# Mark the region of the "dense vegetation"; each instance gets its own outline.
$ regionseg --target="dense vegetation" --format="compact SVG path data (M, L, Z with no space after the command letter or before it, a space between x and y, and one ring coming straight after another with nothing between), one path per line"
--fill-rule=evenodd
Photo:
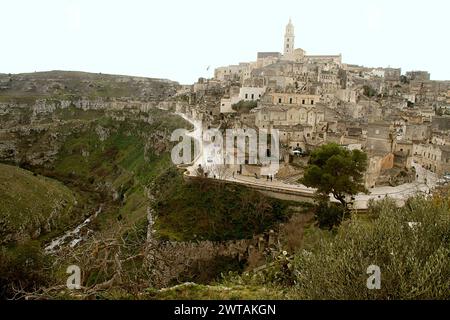
M154 192L157 196L154 206L157 213L156 227L158 234L161 238L184 241L195 240L211 240L216 241L251 238L254 234L260 234L281 221L285 221L289 216L287 204L279 200L269 198L257 192L238 185L227 184L211 180L198 178L192 181L185 181L180 173L173 167L156 179Z
M154 178L171 165L170 154L171 145L167 137L174 129L188 126L185 121L160 110L154 110L151 114L140 112L130 114L118 111L111 114L97 111L84 111L73 108L56 111L53 116L67 122L53 125L44 130L31 130L29 135L21 137L16 152L21 160L19 165L27 170L9 165L0 165L0 204L0 229L2 245L0 249L0 281L2 285L2 296L10 297L19 290L29 291L44 287L61 276L50 256L43 254L43 245L56 236L74 227L102 207L102 211L89 227L105 238L125 237L136 230L146 230L146 211L148 204L146 188ZM53 152L54 144L58 144L56 157L37 165L30 160ZM91 284L103 280L100 276L97 280L90 280ZM58 263L65 264L65 258ZM36 271L30 273L29 267Z
M448 194L430 199L419 198L411 199L404 208L397 208L392 200L388 200L372 205L371 211L372 221L356 217L347 223L340 226L333 237L324 237L314 246L291 255L280 254L276 256L272 265L262 271L248 273L228 279L228 285L262 286L286 292L286 297L297 299L448 299L450 295L450 203ZM369 290L366 285L368 277L367 268L371 265L379 266L381 270L381 290Z
M245 101L243 100L239 102L233 105L232 104L232 109L240 113L248 113L253 109L257 107L257 101Z

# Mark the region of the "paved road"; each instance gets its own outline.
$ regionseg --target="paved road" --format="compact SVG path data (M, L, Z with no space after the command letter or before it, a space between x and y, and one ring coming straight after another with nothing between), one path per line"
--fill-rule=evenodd
M372 188L367 195L363 194L356 194L353 207L356 209L367 209L370 200L380 200L386 197L394 199L399 205L403 205L406 200L412 196L419 194L427 194L431 192L430 188L435 186L437 179L432 179L431 173L415 164L419 177L417 182L404 184L396 187L385 186ZM280 180L274 179L268 182L266 178L259 178L237 175L232 174L232 169L223 170L217 178L238 183L256 185L260 187L274 188L301 193L303 195L307 194L314 195L315 189L309 188L301 184L288 184ZM220 159L221 155L211 142L203 141L199 154L191 166L187 168L190 175L194 175L199 165L205 168L211 168L214 163L220 163ZM191 119L183 114L178 114L194 125L195 129L190 135L198 141L202 141L202 125L201 121ZM330 199L336 201L331 195ZM215 168L221 165L214 165Z

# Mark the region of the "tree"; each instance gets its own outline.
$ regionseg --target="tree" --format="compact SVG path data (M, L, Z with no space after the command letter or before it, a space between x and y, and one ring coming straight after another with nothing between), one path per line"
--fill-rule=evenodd
M361 219L355 219L339 228L335 238L325 239L315 248L313 254L300 253L295 258L293 269L302 271L294 273L299 277L293 280L300 285L298 290L303 296L299 299L391 299L448 299L450 280L450 219L449 203L445 201L447 196L428 200L420 197L410 199L404 207L398 208L393 200L389 199L381 201L373 209L378 217L369 223ZM371 264L381 267L381 290L368 290L366 285L369 275L366 271Z
M257 101L246 101L242 100L242 101L232 105L232 109L240 113L248 113L253 109L257 107Z
M315 209L315 220L318 227L325 230L332 230L336 226L340 225L343 219L346 219L348 216L343 208L338 204L334 203L330 203L322 199L317 205Z
M372 87L368 85L366 85L363 87L364 95L370 98L376 95L377 93L377 91Z
M206 168L207 172L210 172L210 177L214 177L220 180L227 180L231 175L230 170L228 166L224 164L215 164L210 166L209 166Z
M360 192L365 192L366 190L363 184L363 178L367 165L367 156L364 152L357 150L350 151L334 143L331 143L320 147L311 154L304 176L300 181L308 187L316 188L319 196L326 197L331 193L343 206L347 210L347 206L346 195L354 195Z

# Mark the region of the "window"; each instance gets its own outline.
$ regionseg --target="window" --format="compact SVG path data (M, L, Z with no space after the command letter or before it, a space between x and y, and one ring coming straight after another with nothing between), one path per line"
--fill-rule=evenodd
M290 105L291 104L293 103L293 99L291 97L289 100Z
M282 99L280 97L278 101L280 103L282 103Z
M315 104L314 103L314 100L311 100L311 105Z
M305 100L303 98L302 103L303 104L305 104Z
M248 94L245 94L245 99L248 99Z
M261 94L259 94L259 98L261 98Z
M252 101L254 98L254 94L252 94L251 97Z
M289 48L289 44L288 45L287 43L286 48Z

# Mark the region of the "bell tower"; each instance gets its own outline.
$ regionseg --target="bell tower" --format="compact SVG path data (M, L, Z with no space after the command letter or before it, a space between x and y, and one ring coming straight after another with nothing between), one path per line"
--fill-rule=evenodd
M290 54L293 53L293 52L295 48L295 38L294 27L291 21L291 19L289 19L289 23L287 24L285 33L284 38L284 55Z

